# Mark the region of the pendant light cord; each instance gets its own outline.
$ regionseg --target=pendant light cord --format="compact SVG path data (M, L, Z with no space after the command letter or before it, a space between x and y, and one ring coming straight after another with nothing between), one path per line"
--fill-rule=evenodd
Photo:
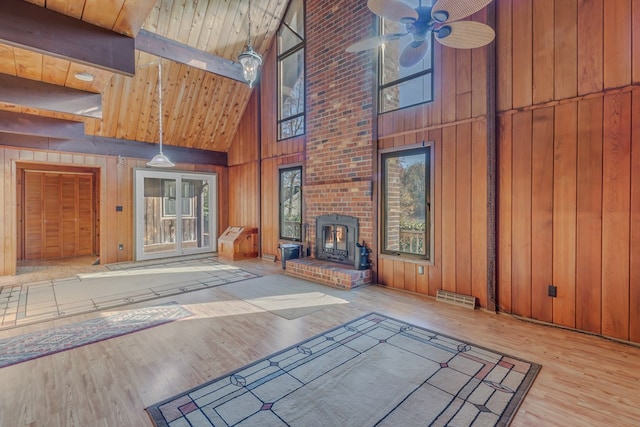
M163 144L163 132L162 115L163 117L162 110L162 57L158 62L158 93L159 103L158 107L159 115L159 154L163 154L162 146Z
M251 18L251 0L249 0L248 3L248 47L250 47L252 46L251 41L251 23L252 25Z

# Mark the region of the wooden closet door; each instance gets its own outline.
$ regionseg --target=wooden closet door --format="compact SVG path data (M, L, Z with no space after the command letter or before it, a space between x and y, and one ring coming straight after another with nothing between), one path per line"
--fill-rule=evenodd
M93 175L85 174L38 172L25 171L25 203L24 217L25 231L25 259L43 259L65 257L92 254L94 245L94 212Z
M44 177L42 173L25 172L23 181L24 193L24 216L23 220L24 228L24 260L43 259L44 214L43 205L44 194L43 187Z

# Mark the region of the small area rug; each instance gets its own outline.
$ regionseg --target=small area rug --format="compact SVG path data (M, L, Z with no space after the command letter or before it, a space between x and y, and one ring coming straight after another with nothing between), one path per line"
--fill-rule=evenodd
M147 408L148 412L156 426L262 426L338 426L343 427L436 425L441 426L507 426L540 369L540 365L512 357L376 313L370 313L186 392Z
M48 355L131 333L167 323L190 316L192 313L176 303L161 305L119 312L111 315L26 334L0 340L0 368L16 364Z

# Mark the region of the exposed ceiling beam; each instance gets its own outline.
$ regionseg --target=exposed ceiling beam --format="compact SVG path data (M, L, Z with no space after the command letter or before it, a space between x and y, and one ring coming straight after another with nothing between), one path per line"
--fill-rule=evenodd
M0 130L0 146L5 146L76 153L95 155L116 156L144 159L149 160L159 152L157 144L112 138L92 136L85 136L77 138L57 138L33 135L24 135L5 133ZM227 166L227 153L173 146L163 145L163 153L176 163L185 163Z
M0 41L10 45L78 62L117 73L131 76L135 75L135 44L134 39L36 5L20 0L1 0L0 5Z
M0 111L0 132L23 135L39 136L57 138L84 138L84 123L20 113L5 111Z
M241 65L230 60L210 54L192 47L141 29L135 39L135 49L151 54L172 60L173 61L216 74L241 82L245 82Z
M89 92L28 79L13 76L5 74L0 74L0 101L12 104L95 118L102 119L102 95L97 93Z

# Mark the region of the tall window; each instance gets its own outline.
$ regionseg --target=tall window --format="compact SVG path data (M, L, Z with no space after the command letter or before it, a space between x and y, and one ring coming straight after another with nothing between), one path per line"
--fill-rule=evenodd
M407 35L395 40L387 42L380 48L379 63L379 83L378 88L379 112L383 113L431 101L433 100L433 38L430 32L424 43L428 43L428 50L417 64L409 67L402 67L399 63L399 58L404 49L410 49L409 45L415 41L411 35ZM406 32L405 24L381 18L380 27L380 34L402 33ZM420 2L427 4L429 0L402 0L414 8L418 7Z
M280 230L280 238L289 240L302 241L302 167L298 167L284 168L279 170L279 191L280 203L279 208Z
M292 0L277 34L278 74L278 139L281 140L305 134L305 92L304 69L305 65L304 54L304 0Z
M385 152L381 154L382 190L382 253L426 259L431 259L431 249L430 245L431 237L431 146L406 149L401 151Z

